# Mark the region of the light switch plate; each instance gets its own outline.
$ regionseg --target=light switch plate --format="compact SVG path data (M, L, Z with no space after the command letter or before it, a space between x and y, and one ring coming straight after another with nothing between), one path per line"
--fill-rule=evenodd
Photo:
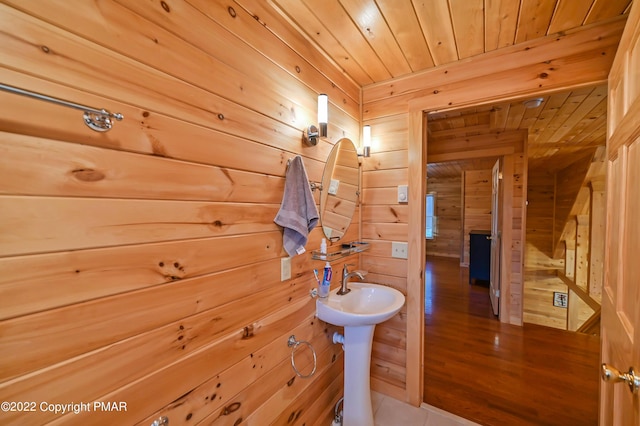
M408 185L399 185L398 188L398 202L400 203L404 203L408 202Z
M392 242L392 256L393 258L397 258L408 259L408 243L404 242Z
M285 281L291 278L291 257L287 257L285 258L281 258L281 281Z

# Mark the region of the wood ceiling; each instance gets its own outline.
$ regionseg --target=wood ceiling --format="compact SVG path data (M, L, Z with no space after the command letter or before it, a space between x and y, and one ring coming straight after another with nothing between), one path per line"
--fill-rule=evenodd
M628 13L632 0L270 0L270 4L298 28L299 32L361 87L472 57L484 53L552 34L600 23ZM606 141L606 87L595 87L546 96L538 108L524 108L523 100L505 104L488 105L459 111L429 115L430 131L434 137L462 137L510 129L529 129L529 166L558 170ZM446 166L430 166L429 176L458 172L463 169L489 163L489 159Z
M540 106L527 108L525 101L534 101L535 97L511 103L496 104L456 111L429 114L429 140L451 140L489 133L497 133L515 129L528 130L529 135L528 142L529 170L543 169L549 172L555 172L584 157L595 153L597 147L605 144L606 136L607 85L604 85L539 97ZM462 170L489 168L494 164L496 158L488 158L471 161L429 164L428 177L438 177L459 176Z

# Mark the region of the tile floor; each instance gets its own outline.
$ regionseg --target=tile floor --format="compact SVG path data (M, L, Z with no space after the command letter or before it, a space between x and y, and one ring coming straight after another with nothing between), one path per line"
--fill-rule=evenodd
M397 425L410 426L480 426L478 424L454 415L434 407L424 404L420 407L415 407L385 395L376 392L372 392L372 403L374 412L375 426L397 426Z

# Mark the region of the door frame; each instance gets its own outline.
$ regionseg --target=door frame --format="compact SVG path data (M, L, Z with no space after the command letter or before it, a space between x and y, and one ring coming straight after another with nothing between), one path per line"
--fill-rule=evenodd
M501 185L502 175L501 168L502 158L498 158L495 163L492 169L492 176L491 180L492 184L491 209L491 250L490 273L490 288L489 290L492 310L498 318L501 314L500 303L502 302L501 293L501 241L501 228L502 224L501 215L501 199L502 183Z
M482 105L490 103L512 101L534 96L540 96L585 87L606 84L605 78L586 82L578 80L572 84L565 81L561 87L550 87L545 90L535 85L526 91L504 91L499 95L488 97L476 97L472 94L456 93L449 94L463 100L454 105L446 99L430 96L414 99L409 102L408 121L408 249L407 269L406 372L405 401L417 407L424 401L424 303L425 291L424 286L426 250L425 227L425 196L427 192L427 180L426 172L428 143L427 132L427 113L432 112L450 110ZM469 85L480 84L498 87L500 82L492 82L492 76L485 76L481 79L475 78L468 81ZM504 304L510 298L502 296L500 310L505 313ZM513 162L506 161L509 170L502 171L504 176L512 170ZM522 243L523 251L526 243L523 222L523 236ZM504 284L504 273L501 278ZM507 183L503 181L505 188Z

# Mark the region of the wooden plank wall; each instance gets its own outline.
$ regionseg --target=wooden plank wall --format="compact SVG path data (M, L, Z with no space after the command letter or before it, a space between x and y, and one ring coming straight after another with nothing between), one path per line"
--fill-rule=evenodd
M312 270L322 266L307 254L292 258L292 279L281 282L282 231L272 222L282 199L287 158L302 154L310 179L319 182L331 145L344 136L358 140L360 91L261 1L151 1L51 2L15 0L0 4L0 82L125 114L108 133L95 133L82 124L81 112L3 92L0 99L0 401L42 401L61 404L96 401L125 402L127 409L119 412L96 411L59 414L40 409L27 413L0 413L1 424L44 424L55 420L71 424L148 424L160 415L168 415L171 424L198 423L234 424L257 421L261 424L329 424L342 389L342 348L329 342L332 329L314 318L315 304L308 291L315 286ZM286 340L292 335L312 343L318 355L317 371L309 380L295 377ZM315 121L317 93L330 94L329 137L313 148L301 144L302 129ZM303 345L295 359L302 372L310 372L311 354ZM389 348L402 347L402 339L383 329L381 338ZM311 233L308 249L320 247L320 227ZM348 229L346 239L359 238L358 219Z
M578 159L572 164L557 172L556 179L556 193L553 243L555 257L558 257L561 248L560 243L564 238L575 238L575 234L565 235L564 230L567 222L569 221L575 201L582 186L586 175L592 161L592 152Z
M376 130L372 137L372 156L363 160L362 237L372 243L371 250L362 254L362 267L369 272L368 279L394 287L407 295L406 279L407 273L407 259L391 258L391 245L393 241L402 242L408 241L408 203L398 203L397 186L408 184L408 118L405 114L375 120L370 123ZM405 400L406 373L406 305L395 318L376 327L372 357L371 385L373 389L389 394L401 400Z
M432 240L427 240L427 256L439 256L457 258L461 258L462 247L462 175L457 177L429 178L428 181L429 192L436 192L437 236Z
M523 318L525 322L563 329L566 329L567 309L553 306L553 292L567 292L567 286L556 275L557 271L564 272L564 259L553 259L555 198L556 174L547 172L543 170L530 170L527 197L528 201L525 264L524 301Z
M524 260L526 236L526 193L528 185L528 162L526 138L523 151L513 155L513 175L511 193L503 202L503 206L511 205L511 226L503 227L503 237L511 231L509 249L511 265L508 269L510 276L510 280L508 288L509 299L500 306L508 306L508 316L501 316L501 322L523 325L524 270ZM501 292L507 288L501 284Z
M460 263L465 266L469 266L470 232L474 230L491 230L491 221L492 207L491 203L492 185L492 170L468 170L464 172L464 194L463 245L463 257Z

